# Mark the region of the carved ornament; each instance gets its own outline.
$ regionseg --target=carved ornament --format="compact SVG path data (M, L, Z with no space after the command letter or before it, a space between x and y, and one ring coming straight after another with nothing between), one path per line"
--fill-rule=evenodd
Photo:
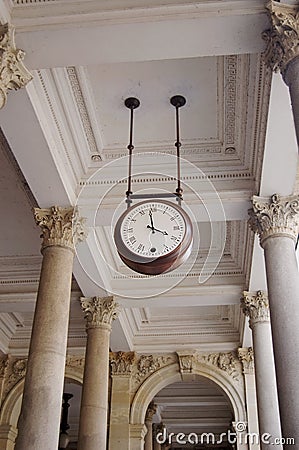
M82 297L80 300L83 311L85 315L84 317L87 321L86 328L98 328L102 327L111 328L112 321L116 319L118 315L119 309L119 305L115 302L113 296L107 297L96 297L86 298Z
M8 361L9 362L8 356L6 356L0 359L0 378L3 378L5 375L6 369L8 365Z
M290 237L295 241L297 238L298 232L299 196L295 195L286 197L282 197L275 193L270 199L256 196L253 196L252 200L253 208L249 210L249 225L254 232L259 235L261 244L263 246L264 241L269 237L276 235L284 235Z
M249 348L238 348L238 357L242 364L244 374L253 374L254 372L254 355L252 347L247 347Z
M205 355L197 355L198 362L202 363L203 362L212 365L225 372L235 380L238 381L240 380L239 374L240 376L239 366L240 364L233 352L224 353L220 352L221 353L212 353Z
M83 356L79 356L67 355L66 360L66 366L78 368L84 368L85 361L85 357Z
M84 225L85 219L79 217L77 209L73 208L65 208L54 206L53 207L44 209L34 208L34 215L36 223L41 227L43 240L42 245L42 249L43 249L49 246L62 246L67 247L73 250L77 242L85 239L87 234Z
M263 39L267 42L267 47L263 54L263 58L266 64L275 72L279 71L283 74L285 73L288 63L297 56L299 55L299 12L298 5L290 5L271 0L267 5L267 9L271 24L271 28L265 31L262 35Z
M136 372L134 375L135 382L138 384L143 380L153 373L158 370L162 367L172 362L174 358L173 356L161 356L145 355L141 355L137 363L136 368Z
M4 396L10 391L12 387L16 385L21 379L25 377L27 366L27 359L18 359L9 364L7 368L9 375L4 388Z
M153 403L151 402L148 407L146 412L145 421L152 421L153 417L157 410L157 406Z
M241 300L241 307L245 315L249 317L249 324L251 329L255 323L262 322L270 322L270 317L268 297L266 293L262 291L257 291L256 294L252 294L244 290Z
M16 48L14 36L15 29L10 25L6 24L4 25L0 25L0 110L5 105L7 98L7 94L8 90L13 89L17 90L25 86L33 78L30 72L24 67L23 60L25 55L24 51Z
M180 368L180 370L181 374L190 373L192 373L193 365L193 353L187 352L188 353L182 352L177 352Z
M132 371L133 365L135 361L135 352L124 352L121 351L117 352L111 352L110 354L110 358L111 372L113 376L117 375L126 376L130 376Z

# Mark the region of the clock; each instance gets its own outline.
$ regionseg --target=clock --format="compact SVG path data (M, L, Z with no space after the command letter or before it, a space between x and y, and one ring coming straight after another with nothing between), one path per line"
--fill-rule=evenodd
M150 275L156 275L168 272L173 270L186 261L190 254L193 242L192 231L192 223L190 218L186 212L178 205L166 200L146 200L128 208L119 218L115 226L114 237L115 243L120 257L125 264L133 270L140 273Z

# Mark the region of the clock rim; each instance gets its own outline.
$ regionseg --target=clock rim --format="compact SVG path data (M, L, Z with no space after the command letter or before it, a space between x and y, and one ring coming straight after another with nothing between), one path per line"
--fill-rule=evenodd
M183 263L189 256L191 252L193 241L193 227L190 217L182 207L167 200L163 200L151 199L140 202L124 211L118 219L114 231L114 240L119 256L126 265L136 272L148 275L156 275L173 270ZM124 243L121 233L121 226L124 219L132 208L136 208L143 204L156 203L163 203L172 207L182 216L185 223L185 230L184 237L175 249L168 253L154 258L145 257L132 252L130 250Z

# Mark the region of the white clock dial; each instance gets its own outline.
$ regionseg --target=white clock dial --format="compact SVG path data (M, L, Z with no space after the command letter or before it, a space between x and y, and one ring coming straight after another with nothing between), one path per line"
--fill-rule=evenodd
M120 232L124 244L132 253L142 257L151 259L169 254L177 248L183 241L186 231L186 224L183 215L174 207L169 203L157 201L148 201L131 208L128 212L121 225Z

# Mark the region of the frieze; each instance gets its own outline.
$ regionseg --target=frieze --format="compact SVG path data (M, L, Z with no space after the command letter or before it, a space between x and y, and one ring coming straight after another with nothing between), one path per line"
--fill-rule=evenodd
M161 355L157 356L151 355L141 355L138 360L134 368L134 372L133 377L135 384L139 384L146 379L150 375L164 366L171 364L173 362L177 361L176 355L175 354L171 355Z
M83 369L85 364L85 357L83 356L67 355L66 360L66 366Z
M8 392L23 378L25 377L27 366L27 361L26 357L21 359L13 360L9 362L7 369L7 379L4 386L4 398Z
M220 352L220 353L201 354L197 354L197 360L199 363L203 362L209 365L212 365L225 372L236 381L240 381L241 365L238 359L233 352L224 353Z

